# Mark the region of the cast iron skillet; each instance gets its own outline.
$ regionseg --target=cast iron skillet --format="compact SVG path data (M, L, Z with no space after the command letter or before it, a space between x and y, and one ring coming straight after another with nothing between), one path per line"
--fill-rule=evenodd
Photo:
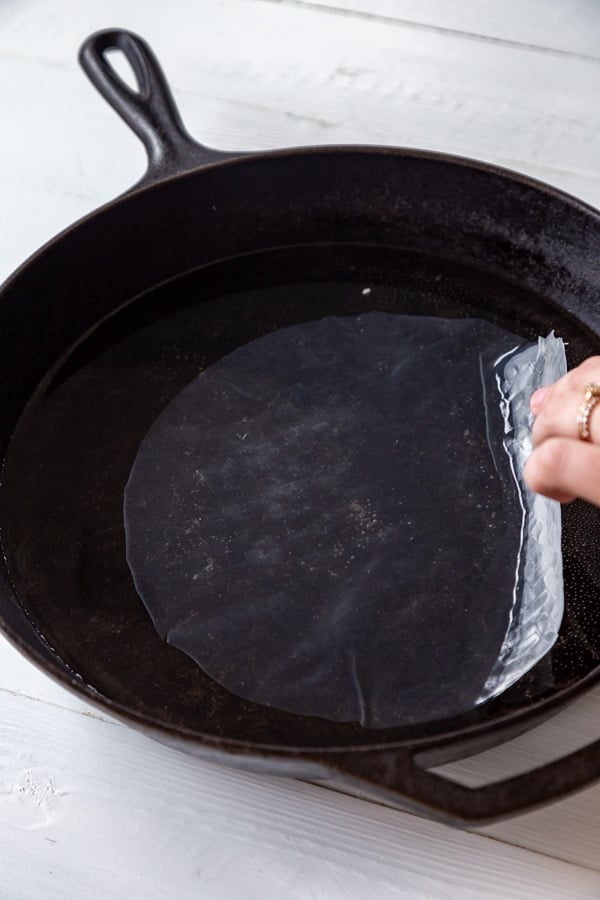
M200 756L227 760L257 770L323 780L457 824L490 821L560 797L600 776L600 741L532 772L477 789L463 787L423 768L484 749L531 727L599 679L600 669L600 611L597 557L599 514L581 503L563 513L567 609L560 637L552 653L505 695L464 716L384 732L294 715L242 701L211 681L186 656L159 640L136 593L125 561L122 516L123 489L140 440L160 410L205 365L256 336L297 321L370 309L449 316L483 316L531 339L553 328L566 339L571 364L598 350L600 329L600 216L595 210L555 189L489 165L429 152L375 147L306 148L254 154L221 153L196 144L185 131L157 61L142 39L123 31L103 31L86 40L80 60L91 81L143 141L150 157L147 174L133 190L70 228L26 262L3 287L0 306L1 454L5 457L0 503L3 549L0 608L2 630L25 655L62 684L164 742ZM132 91L116 74L105 57L110 48L119 48L133 68L139 89Z

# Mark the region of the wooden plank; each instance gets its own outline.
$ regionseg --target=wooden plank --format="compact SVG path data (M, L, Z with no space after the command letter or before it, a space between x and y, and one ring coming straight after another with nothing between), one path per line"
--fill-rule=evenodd
M0 896L16 900L91 896L104 898L204 898L318 898L361 897L442 899L452 896L480 900L484 884L486 898L595 899L600 892L600 874L515 848L301 783L251 775L189 759L119 726L11 696L0 695Z
M449 31L475 38L483 38L599 59L600 7L592 0L533 0L525 4L512 0L477 0L476 4L468 0L274 0L280 2L342 11L363 17L376 18L393 23L410 23L418 27L427 27L440 32Z
M215 146L253 148L340 141L409 144L485 158L548 180L600 206L598 64L586 59L563 58L500 42L483 44L467 35L368 18L335 15L306 6L243 0L172 0L168 12L140 0L104 0L103 4L30 1L0 5L0 79L11 88L0 93L0 115L6 127L0 153L0 278L58 229L128 187L143 170L143 151L116 116L93 93L75 64L75 50L85 34L116 22L145 34L161 57L191 130ZM0 644L0 756L6 763L0 792L0 898L102 896L305 897L363 896L449 897L489 896L598 897L597 874L559 864L478 836L457 839L448 829L308 786L251 777L182 759L121 728L61 709L89 711L85 706ZM495 837L597 868L599 794L597 788L548 809L485 830ZM456 777L476 782L547 757L589 736L599 718L596 692L542 732L446 770ZM70 780L72 800L54 802L53 785ZM33 808L48 810L50 833L33 817ZM527 16L521 8L511 19L519 29ZM91 852L108 840L106 858ZM34 704L6 690L42 698ZM591 41L593 18L581 33ZM287 830L290 815L304 823ZM509 872L505 894L500 867Z

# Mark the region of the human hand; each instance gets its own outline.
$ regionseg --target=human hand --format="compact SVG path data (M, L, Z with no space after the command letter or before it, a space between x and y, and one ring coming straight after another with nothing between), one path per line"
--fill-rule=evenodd
M586 385L591 384L600 384L600 355L590 358L548 387L539 389L531 397L530 404L535 420L532 431L534 449L525 467L524 476L530 489L562 502L569 502L578 497L600 506L600 409L591 406L587 420L589 437L582 440L581 427L578 418L586 399Z

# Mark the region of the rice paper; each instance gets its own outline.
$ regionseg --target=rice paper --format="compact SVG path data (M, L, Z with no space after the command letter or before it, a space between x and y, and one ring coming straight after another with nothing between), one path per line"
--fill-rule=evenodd
M284 328L242 346L201 373L162 411L140 446L125 493L127 557L137 589L161 637L193 658L215 681L245 699L294 713L377 728L388 728L462 714L505 689L549 651L561 623L563 596L559 505L528 493L520 472L530 450L529 394L565 371L563 343L552 336L533 345L484 320L414 317L375 312L353 317L333 317Z

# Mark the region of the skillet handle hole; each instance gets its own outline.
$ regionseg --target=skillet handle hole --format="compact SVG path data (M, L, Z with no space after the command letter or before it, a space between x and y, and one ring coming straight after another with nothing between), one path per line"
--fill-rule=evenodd
M79 55L80 63L94 86L144 143L149 157L149 178L186 167L188 157L193 153L199 154L198 146L188 134L183 124L167 81L153 52L143 39L133 33L121 30L106 30L91 35L82 45Z
M135 73L128 59L116 48L110 48L105 51L103 55L108 65L113 71L113 76L121 81L125 87L129 89L133 94L140 95L140 87Z
M120 29L109 29L94 33L84 41L79 52L79 61L90 81L103 97L142 141L147 151L148 168L138 186L158 181L167 176L198 168L207 164L241 154L229 151L221 151L206 147L193 139L184 126L169 86L161 67L150 46L139 35Z

